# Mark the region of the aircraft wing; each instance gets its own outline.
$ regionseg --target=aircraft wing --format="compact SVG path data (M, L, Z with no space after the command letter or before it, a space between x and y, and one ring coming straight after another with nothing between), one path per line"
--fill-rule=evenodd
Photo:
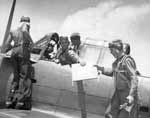
M70 110L68 111L64 109L65 111L65 113L61 111L63 110L58 111L58 110L56 111L52 109L53 108L47 105L47 107L45 104L44 108L42 104L41 106L37 107L33 107L31 111L23 110L6 109L0 109L0 118L80 118L79 113L75 112L76 111ZM92 114L88 113L87 116L87 118L104 118L104 115L100 115ZM149 118L150 116L150 114L145 112L141 112L139 113L141 117L142 118Z
M38 108L32 108L32 110L30 111L22 110L6 109L1 109L0 112L0 118L80 118L79 114L74 112L73 110L72 113L68 112L68 113L66 112L64 113L60 111L55 111L51 109L45 108L44 109ZM104 118L104 117L102 114L101 116L99 115L96 116L96 115L91 116L91 114L88 114L88 117L97 118ZM73 115L70 115L71 114Z
M30 62L33 64L33 63L37 63L40 57L40 55L36 54L31 54ZM10 58L11 56L11 51L7 52L9 53L0 53L0 56L4 58Z

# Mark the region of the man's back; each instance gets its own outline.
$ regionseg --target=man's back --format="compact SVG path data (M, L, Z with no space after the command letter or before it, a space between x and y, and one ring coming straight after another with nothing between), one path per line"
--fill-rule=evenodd
M31 40L30 34L26 31L22 31L22 28L21 27L17 28L17 29L10 32L10 39L9 37L6 45L11 45L12 49L12 54L14 55L18 54L17 55L23 56L27 56L27 53L29 53L29 49L33 43L32 38ZM12 43L13 41L13 45Z

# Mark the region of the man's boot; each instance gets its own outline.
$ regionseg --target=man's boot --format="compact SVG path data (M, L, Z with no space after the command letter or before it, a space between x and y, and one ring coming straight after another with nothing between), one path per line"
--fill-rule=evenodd
M13 97L15 93L15 90L13 89L11 90L10 91L9 96L5 104L6 106L6 108L13 108Z
M14 108L15 105L14 96L18 86L16 82L13 82L9 93L8 98L5 104L7 108Z
M22 102L17 102L15 108L16 109L23 109L24 105L24 103Z

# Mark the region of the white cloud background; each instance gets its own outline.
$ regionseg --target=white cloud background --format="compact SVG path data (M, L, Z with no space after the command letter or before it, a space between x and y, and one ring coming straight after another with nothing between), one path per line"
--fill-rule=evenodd
M12 24L12 30L18 26L19 20L22 15L26 16L26 15L31 17L31 34L34 41L38 40L46 34L52 31L58 31L62 35L69 35L73 32L80 32L83 37L88 37L95 38L101 40L112 40L116 38L120 38L125 42L129 42L131 45L131 54L135 59L137 63L138 68L143 74L150 75L149 69L150 67L150 56L149 52L150 48L150 2L144 2L147 0L103 0L107 2L104 2L101 0L97 6L93 7L89 7L85 9L77 11L77 9L72 12L68 12L74 5L76 3L76 6L79 4L75 2L75 3L70 2L72 6L68 6L67 3L65 4L57 0L57 3L54 5L51 4L52 1L48 0L44 2L36 0L34 1L26 0L17 1ZM0 17L1 15L0 24L0 43L2 42L7 20L9 11L11 6L10 0L0 0ZM65 19L61 18L67 16ZM68 17L67 14L71 14ZM36 4L35 1L39 3ZM64 13L66 15L61 15ZM83 2L87 3L86 1ZM62 10L65 9L65 11ZM7 8L6 6L7 3Z
M138 68L143 74L150 75L150 70L149 72L150 64L150 57L149 53L150 47L150 4L146 4L130 5L120 5L120 3L114 1L108 2L109 1L105 2L102 2L95 7L85 9L77 12L67 17L60 29L59 32L64 35L69 35L73 32L80 32L83 38L84 37L88 37L95 38L101 40L112 40L116 38L120 38L121 39L125 42L129 42L131 45L131 54L135 59L137 63Z

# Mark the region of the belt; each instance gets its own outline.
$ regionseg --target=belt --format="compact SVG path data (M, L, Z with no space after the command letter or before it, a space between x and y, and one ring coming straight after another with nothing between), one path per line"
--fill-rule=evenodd
M13 48L22 46L22 44L16 44L18 45L14 45Z

